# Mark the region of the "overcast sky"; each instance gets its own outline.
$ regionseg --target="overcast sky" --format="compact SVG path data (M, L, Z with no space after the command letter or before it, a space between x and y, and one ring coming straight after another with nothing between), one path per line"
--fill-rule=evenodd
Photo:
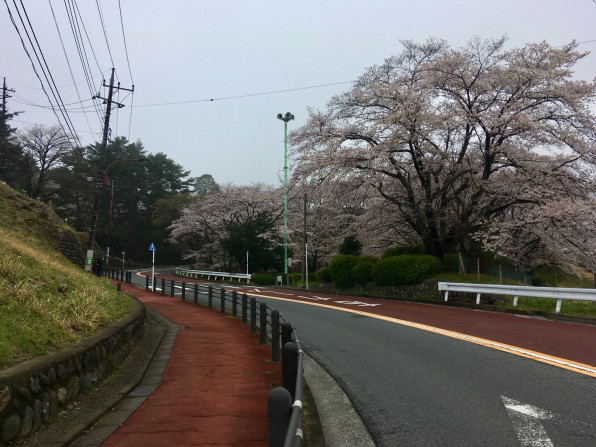
M596 75L596 0L358 0L120 0L125 38L123 37L118 0L78 1L78 9L84 25L83 34L92 77L92 88L87 85L64 4L74 5L74 0L22 0L48 66L65 104L83 145L102 140L103 111L89 110L91 96L99 91L104 76L107 82L113 65L122 87L135 87L134 97L123 91L114 97L126 106L113 113L112 135L124 136L135 142L138 138L149 153L163 152L197 176L210 173L219 184L230 182L242 185L258 182L277 184L283 176L283 123L275 116L290 111L297 118L288 124L289 130L304 124L308 107L323 108L331 97L350 88L350 83L371 66L382 63L384 59L401 51L400 39L422 42L431 37L446 39L453 47L460 47L474 35L494 39L507 34L509 48L543 40L556 47L577 40L580 50L591 52L577 67L576 78L592 81ZM8 4L31 55L35 59L12 0L0 4L0 78L6 77L7 87L16 90L6 102L10 111L24 111L11 124L20 129L34 123L56 125L57 120L49 105L8 13ZM112 61L101 24L98 3L101 10ZM88 113L78 111L79 95ZM62 36L64 50L57 35L56 22ZM64 51L74 73L71 77ZM125 53L126 40L130 70ZM73 76L80 95L74 89Z

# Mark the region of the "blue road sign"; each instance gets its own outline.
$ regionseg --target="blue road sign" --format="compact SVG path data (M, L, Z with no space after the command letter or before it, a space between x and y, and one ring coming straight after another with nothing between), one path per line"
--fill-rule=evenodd
M156 251L156 247L154 243L151 243L150 247L149 248L150 251Z

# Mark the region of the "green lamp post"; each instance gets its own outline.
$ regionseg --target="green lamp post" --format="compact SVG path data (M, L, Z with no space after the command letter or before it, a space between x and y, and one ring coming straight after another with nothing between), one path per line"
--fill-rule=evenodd
M288 111L285 115L279 114L276 117L284 122L284 274L288 274L287 238L288 240L287 221L287 175L288 171L287 160L287 123L295 118L294 115L289 112Z

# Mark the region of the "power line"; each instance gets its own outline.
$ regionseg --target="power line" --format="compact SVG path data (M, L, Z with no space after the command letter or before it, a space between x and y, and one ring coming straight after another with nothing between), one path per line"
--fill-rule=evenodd
M91 80L91 70L83 38L79 24L79 20L77 17L77 10L76 3L74 3L70 0L68 2L64 0L64 3L69 22L83 71L91 97L95 94L94 90L94 86ZM96 103L96 113L101 126L101 113L99 103ZM93 48L89 39L90 47L96 62L97 62ZM85 30L84 23L79 13L80 22ZM99 64L97 64L100 73L101 71Z
M58 114L41 78L32 57L28 50L25 42L8 4L7 0L4 0L6 6L12 23L18 35L24 50L31 63L34 73L40 82L41 87L49 102L58 122L65 134L67 133ZM80 147L80 142L74 131L73 126L69 125L69 118L67 118L67 113L60 107L59 102L49 80L33 44L15 1L13 0L14 7L21 21L21 23L37 59L43 74L57 103L57 105L66 122L67 126L71 132L72 137L78 141Z
M127 43L124 28L122 12L121 5L121 0L118 0L118 3L120 18L121 25L124 44L125 51L129 72L133 86L134 88L134 83L132 74L131 69L129 57L127 47Z
M110 58L112 65L112 67L116 67L113 60L111 51L110 46L108 40L102 13L100 5L98 0L96 0L96 2L100 19L101 24L107 47Z
M305 90L325 87L351 83L354 81L344 81L340 82L304 87L280 90L232 96L206 99L184 101L163 103L145 104L134 106L137 107L148 107L155 106L174 105L195 103L208 102L221 101L225 100L236 99L259 96L270 95L274 94Z
M59 38L63 51L69 70L78 99L82 103L81 97L77 86L69 59L66 50L58 24L52 5L50 0L48 0L49 5ZM84 116L90 131L92 131L91 126L88 119L86 112Z

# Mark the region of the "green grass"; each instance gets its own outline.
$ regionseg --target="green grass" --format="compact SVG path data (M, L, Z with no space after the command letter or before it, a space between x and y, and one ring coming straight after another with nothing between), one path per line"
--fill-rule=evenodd
M0 188L0 262L0 367L12 365L34 357L47 354L67 345L94 334L100 328L126 314L133 306L132 300L125 294L117 292L107 280L95 277L76 266L54 250L54 240L43 232L54 233L55 239L57 217L53 216L53 222L45 218L52 213L47 208L40 214L41 204L22 197L7 197L6 185Z

